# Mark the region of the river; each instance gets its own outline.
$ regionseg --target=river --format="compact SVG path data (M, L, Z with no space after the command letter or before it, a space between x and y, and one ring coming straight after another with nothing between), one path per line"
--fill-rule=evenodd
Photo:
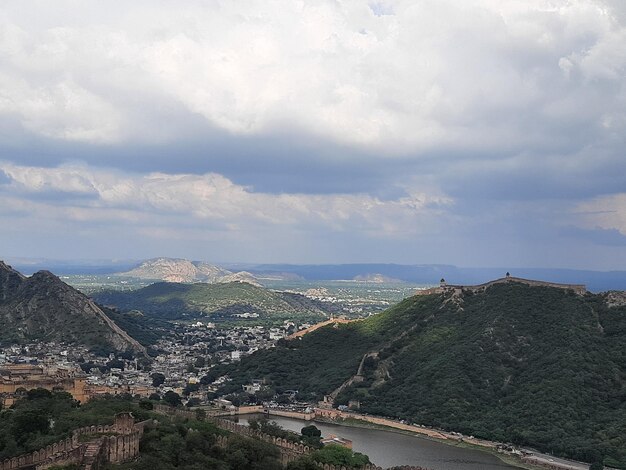
M435 470L506 470L519 469L503 462L495 456L491 454L471 449L452 446L435 441L416 436L378 429L360 428L322 422L314 422L282 417L272 416L269 418L276 422L285 429L298 432L306 425L313 424L321 430L324 437L333 434L352 440L354 451L367 454L372 462L384 468L402 465L416 465ZM248 420L261 417L264 415L247 415L239 417L240 424L247 424Z

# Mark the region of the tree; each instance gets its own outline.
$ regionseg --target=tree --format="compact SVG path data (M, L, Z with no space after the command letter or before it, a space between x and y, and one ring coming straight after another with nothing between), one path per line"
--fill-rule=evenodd
M201 356L202 357L197 357L194 365L195 365L196 368L202 368L206 366L206 360L205 358Z
M303 436L310 437L321 437L321 430L319 429L314 425L310 425L306 426L301 429L301 433Z
M47 434L49 427L49 420L47 416L36 410L29 410L29 411L19 414L14 418L11 432L17 442L22 443L26 440L29 434L36 433Z
M52 398L53 395L52 392L46 389L40 388L36 388L38 389L33 389L26 392L27 397L27 400L35 400L48 398Z
M604 468L604 466L602 462L594 462L589 468L589 470L603 470Z
M120 355L121 358L127 360L132 360L134 359L134 355L132 351L133 350L127 350L123 352Z
M241 400L240 396L236 395L230 395L225 397L228 401L230 401L233 405L237 407L241 406Z
M276 392L273 388L269 387L262 387L257 393L256 391L256 396L259 400L263 401L267 401L272 399L275 396Z
M192 398L187 401L186 406L191 408L192 407L200 405L201 401L197 398Z
M107 366L109 369L114 368L121 369L119 370L124 370L125 362L117 358L107 362Z
M140 400L139 403L139 407L146 410L151 410L155 407L154 406L151 401L147 400Z
M151 376L152 380L153 380L152 384L154 387L158 387L164 383L166 379L166 377L161 373L153 373Z
M207 415L205 410L200 408L199 408L195 410L196 419L199 421L203 421L205 420Z
M160 395L157 393L152 393L149 397L150 400L156 401L160 401L161 399Z
M361 467L369 463L369 458L364 454L353 452L352 450L336 444L330 444L325 446L321 449L316 451L311 455L313 459L324 464L339 465L349 467Z
M184 389L183 391L183 395L186 396L187 396L191 393L198 391L200 387L200 385L196 383L197 384L187 384Z
M182 404L180 395L172 391L167 391L169 392L166 392L163 398L164 401L171 406L176 407L181 405Z
M280 404L287 404L291 403L291 401L289 397L285 395L280 395L277 399L277 403Z

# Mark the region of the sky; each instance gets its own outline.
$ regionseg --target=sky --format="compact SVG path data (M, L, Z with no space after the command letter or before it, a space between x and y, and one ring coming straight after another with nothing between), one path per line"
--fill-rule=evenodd
M407 264L447 263L462 266L560 267L605 270L626 269L626 3L621 0L490 0L288 1L32 0L4 0L0 8L0 256L63 259L137 259L166 256L221 262L292 263L389 262Z

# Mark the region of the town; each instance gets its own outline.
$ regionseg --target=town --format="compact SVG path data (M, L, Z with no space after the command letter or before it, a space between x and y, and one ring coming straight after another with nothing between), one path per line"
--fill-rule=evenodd
M99 356L82 346L65 344L36 342L29 344L8 346L0 349L0 403L5 408L9 407L29 389L36 388L68 391L81 403L98 396L128 394L145 398L160 399L166 396L179 396L182 403L189 406L208 405L217 387L223 382L223 378L209 382L206 378L212 366L237 361L243 356L261 349L273 347L277 341L295 332L297 328L295 322L285 321L281 327L241 326L229 328L216 327L215 323L209 322L180 325L174 337L160 340L149 350L151 357L139 357L129 353L111 353L107 356ZM305 323L298 329L305 329L311 326Z

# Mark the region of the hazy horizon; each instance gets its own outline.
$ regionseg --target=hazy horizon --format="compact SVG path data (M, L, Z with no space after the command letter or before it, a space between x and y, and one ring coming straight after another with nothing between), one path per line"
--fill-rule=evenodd
M109 258L68 258L34 257L6 256L0 255L0 261L18 266L37 265L48 262L52 266L57 265L73 265L77 267L81 265L90 266L98 266L137 265L147 261L162 258L176 260L184 260L194 262L203 262L223 266L241 267L250 266L284 266L288 265L295 266L347 266L352 265L356 266L383 265L408 266L417 267L446 266L464 269L498 269L505 270L525 269L602 272L602 273L617 272L626 272L626 267L622 269L594 269L582 267L549 266L533 265L526 266L488 265L464 265L452 263L416 263L355 261L343 262L321 262L303 263L274 261L270 262L238 261L227 260L221 261L199 258L189 258L174 256L155 256L147 258Z

